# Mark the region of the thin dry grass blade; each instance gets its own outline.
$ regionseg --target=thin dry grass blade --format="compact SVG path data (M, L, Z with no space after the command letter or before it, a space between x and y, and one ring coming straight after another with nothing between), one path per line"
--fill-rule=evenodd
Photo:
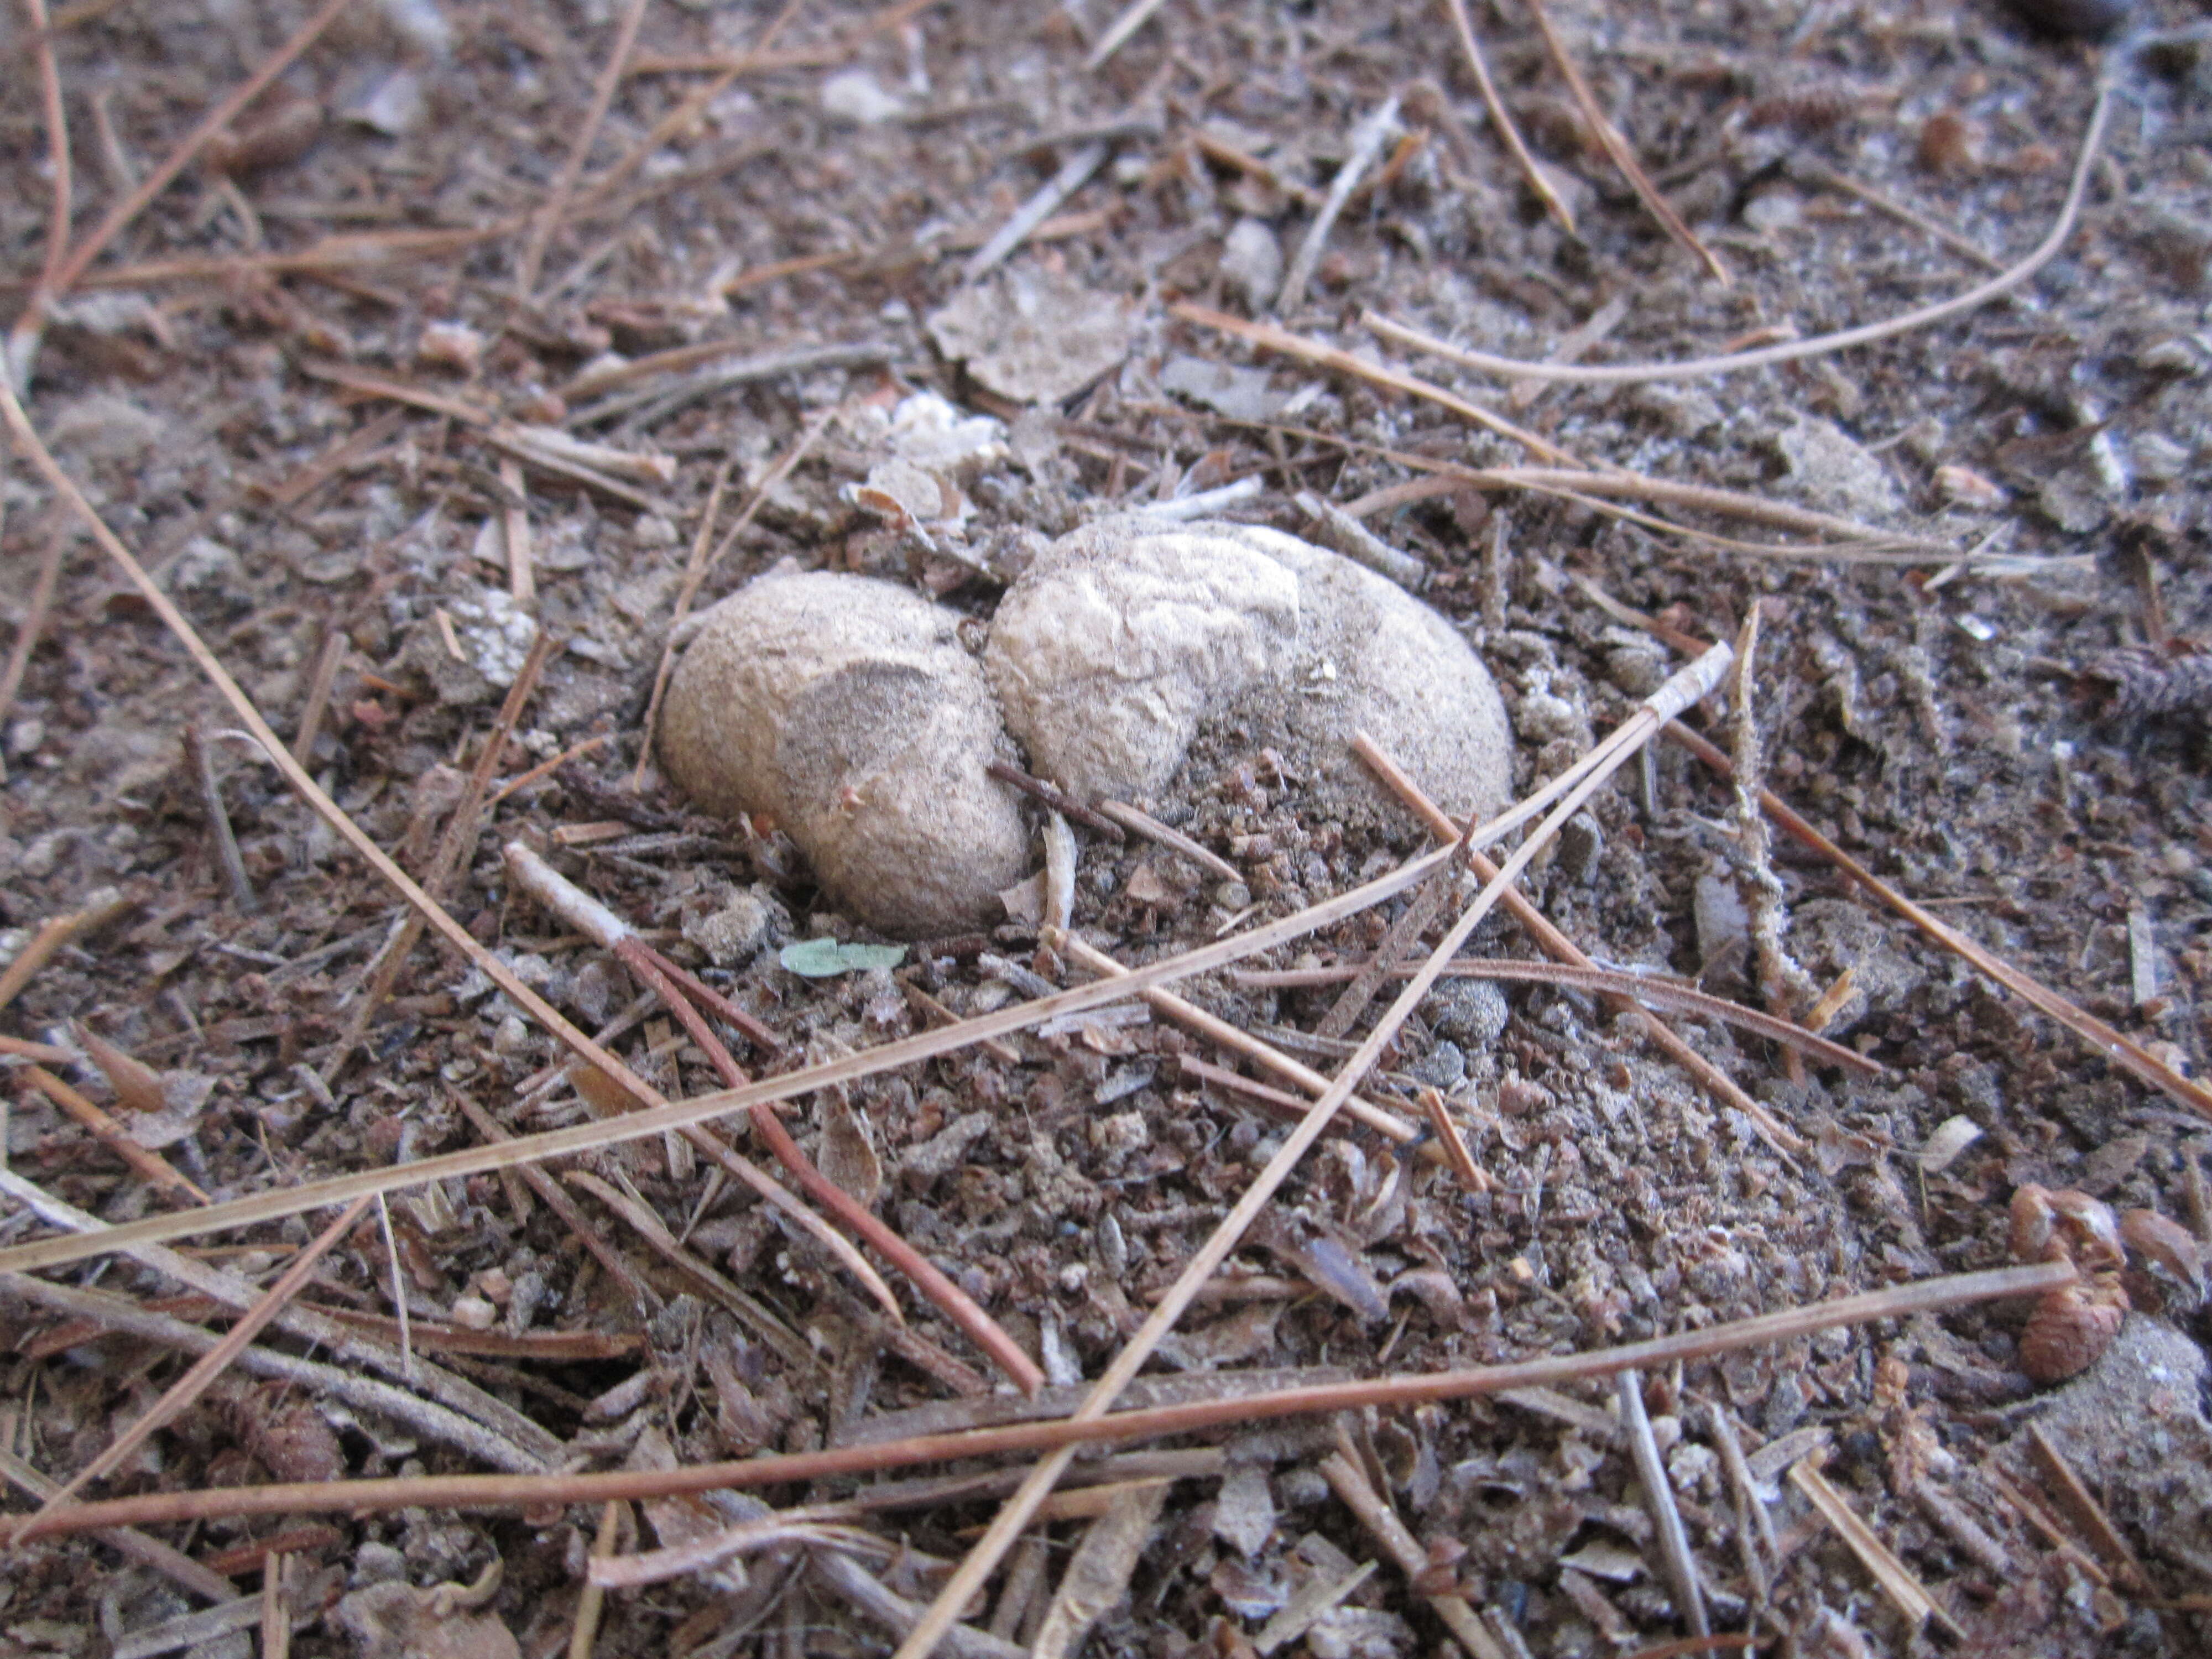
M2108 120L2112 94L2100 87L2063 206L2050 234L2031 253L1998 275L1955 296L1881 320L1827 334L1735 353L1674 362L1592 366L1506 358L1457 347L1369 312L1362 316L1366 325L1386 338L1493 375L1585 385L1615 385L1699 378L1817 356L1929 326L1978 307L2027 283L2062 249L2076 224Z
M483 1509L657 1498L711 1491L787 1485L979 1456L1033 1452L1062 1446L1155 1439L1259 1421L1365 1408L1389 1409L1604 1378L1627 1369L1660 1370L1747 1348L1792 1342L1829 1329L1943 1310L1984 1301L2035 1296L2074 1282L2076 1270L2063 1261L1940 1277L1619 1346L1451 1371L1304 1386L1110 1414L1100 1419L1068 1418L672 1468L534 1476L445 1475L152 1493L70 1506L49 1516L44 1535L233 1516L320 1513L386 1513L404 1508ZM0 1545L13 1541L15 1522L0 1519Z
M1577 232L1572 213L1528 149L1497 89L1475 33L1464 0L1443 0L1490 118L1519 170L1554 220L1571 234Z
M569 198L625 74L648 0L629 0L613 44L595 84L591 104L541 209L533 220L518 264L514 289L519 298L527 301L535 289L544 252L566 213Z
M1683 221L1647 174L1625 137L1604 112L1582 71L1549 16L1542 0L1526 0L1548 53L1588 124L1613 162L1668 236L1697 258L1722 288L1732 287L1732 278L1725 265Z

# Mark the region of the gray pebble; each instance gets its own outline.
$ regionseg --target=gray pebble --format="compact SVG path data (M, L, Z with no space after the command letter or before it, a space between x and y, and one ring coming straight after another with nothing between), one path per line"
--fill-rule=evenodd
M1405 1068L1407 1075L1419 1082L1447 1091L1464 1079L1467 1071L1465 1054L1456 1043L1448 1041L1439 1041L1430 1053Z
M1503 1032L1510 1012L1504 991L1496 981L1468 978L1443 980L1422 1003L1422 1016L1432 1030L1469 1049L1483 1049L1494 1043Z

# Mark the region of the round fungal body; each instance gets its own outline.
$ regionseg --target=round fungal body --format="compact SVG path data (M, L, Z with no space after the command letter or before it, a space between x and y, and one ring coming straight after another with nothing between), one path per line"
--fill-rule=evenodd
M662 761L678 785L708 810L769 813L807 857L827 893L846 912L885 932L912 938L952 933L994 920L996 894L1023 875L1028 847L1015 796L984 770L1005 741L989 685L957 636L957 615L892 583L849 574L816 573L763 578L708 611L671 681L659 738Z

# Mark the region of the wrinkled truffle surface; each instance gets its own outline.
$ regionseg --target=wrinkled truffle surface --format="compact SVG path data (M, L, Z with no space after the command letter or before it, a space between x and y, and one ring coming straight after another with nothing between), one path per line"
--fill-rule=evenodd
M995 919L994 895L1023 874L1028 847L1014 795L984 771L1003 742L997 710L981 668L957 641L957 615L892 583L849 574L816 573L763 577L708 611L672 678L660 729L660 757L677 784L710 811L769 813L802 850L838 907L884 932L914 937L955 932Z

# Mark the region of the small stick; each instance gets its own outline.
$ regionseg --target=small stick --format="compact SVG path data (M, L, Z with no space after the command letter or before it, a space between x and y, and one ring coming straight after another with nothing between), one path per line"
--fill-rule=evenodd
M961 1018L941 1001L909 979L895 975L895 981L909 1003L939 1026L957 1025ZM1010 1045L996 1039L987 1039L977 1045L1003 1064L1011 1066L1021 1064L1021 1054Z
M289 1659L291 1633L291 1621L285 1577L289 1558L280 1552L264 1555L260 1612L261 1659Z
M1474 30L1464 0L1444 0L1489 117L1515 162L1549 214L1569 234L1577 233L1573 214L1526 146L1496 87Z
M1569 362L1580 360L1594 344L1606 337L1626 315L1630 307L1627 294L1618 294L1559 338L1547 356L1547 362ZM1508 387L1507 403L1517 413L1525 412L1547 389L1541 382L1522 381Z
M1686 1619L1697 1636L1710 1636L1711 1626L1693 1559L1672 1489L1671 1481L1658 1449L1643 1400L1640 1372L1626 1368L1614 1378L1623 1425L1647 1504L1652 1514L1674 1595L1677 1613Z
M1698 259L1723 289L1732 286L1732 278L1726 266L1677 214L1645 172L1623 134L1607 117L1553 23L1542 0L1528 0L1528 4L1552 59L1595 137L1649 211L1672 239Z
M519 462L511 458L501 459L497 475L508 493L500 507L504 549L508 568L510 596L517 606L528 611L535 606L537 599L533 565L532 532L522 471Z
M159 1153L137 1144L108 1113L40 1065L25 1066L21 1073L146 1181L185 1195L204 1206L211 1201L207 1194L173 1169Z
M56 292L55 278L67 256L73 211L73 173L65 107L45 0L24 0L40 88L52 180L48 225L41 271L29 295L27 304L0 352L0 366L20 392L28 392L50 301Z
M1006 258L1103 167L1113 150L1110 143L1096 142L1081 146L1066 160L1052 179L1035 192L972 257L963 270L963 284L973 284Z
M1752 605L1736 640L1737 666L1732 688L1733 786L1738 880L1748 913L1748 932L1753 950L1760 993L1771 1012L1793 1019L1800 1008L1819 1000L1820 989L1788 951L1783 941L1784 889L1771 866L1771 830L1755 799L1763 774L1762 747L1754 705L1753 671L1759 629L1760 607ZM1794 1048L1784 1055L1788 1081L1798 1085L1805 1082L1802 1062Z
M28 1540L57 1508L67 1505L84 1486L118 1468L155 1432L199 1399L228 1366L309 1280L324 1255L347 1232L372 1200L365 1197L352 1203L299 1255L255 1305L235 1322L222 1339L87 1466L45 1499L37 1511L14 1528L13 1540L17 1546Z
M1954 1638L1963 1639L1963 1632L1900 1559L1885 1544L1808 1457L1791 1465L1788 1477L1856 1557L1917 1634L1931 1619L1940 1623Z
M1735 353L1680 361L1596 366L1547 362L1507 358L1462 349L1370 312L1362 314L1364 324L1382 337L1491 374L1586 385L1616 385L1698 378L1817 356L1923 328L1975 308L2027 283L2062 249L2075 228L2108 120L2111 89L2100 87L2061 212L2045 240L2017 264L1962 294L1878 321L1827 334Z
M1643 1004L1732 1024L1830 1064L1869 1077L1883 1075L1885 1068L1857 1052L1822 1038L1807 1028L1667 979L1559 962L1540 963L1517 959L1460 957L1447 965L1443 976L1553 985L1601 994L1617 1005ZM1231 970L1228 976L1233 983L1255 989L1338 984L1367 973L1371 963L1302 969ZM1407 977L1414 970L1415 963L1401 961L1385 965L1384 976Z
M1086 58L1085 69L1096 72L1160 7L1164 0L1132 0L1100 39Z
M1185 1053L1176 1057L1180 1075L1211 1085L1262 1105L1279 1116L1294 1121L1303 1117L1310 1101ZM1382 1133L1395 1145L1407 1146L1418 1139L1421 1132L1375 1108L1372 1120L1357 1110L1356 1102L1348 1102L1344 1115Z
M191 769L225 884L234 907L243 914L253 914L259 906L244 863L207 746L197 726L186 726L182 739L186 762Z
M1488 410L1415 376L1338 348L1311 341L1276 324L1250 321L1188 301L1176 301L1166 307L1170 316L1234 336L1261 348L1314 363L1382 387L1431 402L1474 425L1522 445L1532 454L1561 466L1577 467L1581 463L1568 452Z
M1420 1589L1430 1565L1427 1553L1352 1458L1339 1449L1324 1457L1319 1469L1333 1490L1396 1565L1474 1659L1507 1659L1504 1650L1485 1627L1468 1601L1455 1591L1432 1594Z
M1331 230L1362 176L1380 153L1398 113L1401 100L1395 93L1357 125L1351 135L1346 158L1334 176L1322 204L1293 257L1276 298L1275 310L1286 315L1298 308Z
M1994 272L2002 270L2002 264L1976 244L1957 232L1837 170L1815 162L1798 161L1790 169L1809 183L1850 197L1882 214L1917 230L1981 269Z
M549 776L570 762L592 752L615 740L616 733L607 732L583 740L509 780L491 794L485 804L487 810L502 803L512 795Z
M1463 1185L1476 1194L1494 1191L1497 1183L1474 1160L1456 1123L1452 1119L1442 1093L1431 1086L1421 1089L1419 1097L1428 1117L1436 1140L1444 1150L1447 1160Z
M0 728L3 726L27 671L29 661L48 619L69 538L57 531L47 540L25 614L20 625L4 671L0 671ZM3 751L0 751L0 784L8 781Z
M550 241L566 213L568 200L624 76L648 0L629 0L617 30L615 42L600 71L588 110L543 205L532 222L517 265L515 295L526 302L532 297Z
M987 763L986 771L990 776L1015 787L1051 809L1119 844L1127 840L1122 827L1102 813L1089 808L1055 786L1004 761L995 759Z
M1127 803L1108 799L1098 802L1097 812L1119 826L1180 854L1224 880L1243 883L1243 872L1193 838Z
M1301 491L1293 499L1328 545L1413 593L1419 593L1425 586L1431 573L1425 561L1393 547L1340 507L1310 491Z
M392 1279L392 1291L397 1324L398 1348L403 1379L411 1383L414 1380L415 1366L411 1336L410 1316L402 1264L385 1194L376 1194L379 1227L386 1250Z
M1788 1343L1827 1330L2005 1298L2033 1297L2075 1281L2076 1269L2060 1261L1940 1277L1618 1346L1449 1371L1300 1386L1083 1419L1062 1418L657 1470L625 1470L551 1475L444 1475L157 1492L72 1506L52 1516L44 1530L50 1537L103 1528L268 1515L386 1513L406 1508L484 1508L645 1499L719 1490L791 1485L931 1463L1080 1444L1157 1439L1228 1425L1374 1407L1382 1410L1603 1378L1626 1368L1656 1370L1753 1347ZM22 1281L28 1293L58 1292L75 1308L91 1294L33 1279ZM11 1540L10 1522L0 1517L0 1544Z
M2116 1581L2132 1592L2142 1593L2151 1586L2144 1568L2102 1505L2047 1435L2040 1424L2032 1424L2027 1431L2030 1455L2051 1486L2063 1510L2112 1569Z
M344 630L332 623L327 629L321 643L299 726L290 752L301 766L312 765L313 750L320 731L338 672L344 664L351 642Z

